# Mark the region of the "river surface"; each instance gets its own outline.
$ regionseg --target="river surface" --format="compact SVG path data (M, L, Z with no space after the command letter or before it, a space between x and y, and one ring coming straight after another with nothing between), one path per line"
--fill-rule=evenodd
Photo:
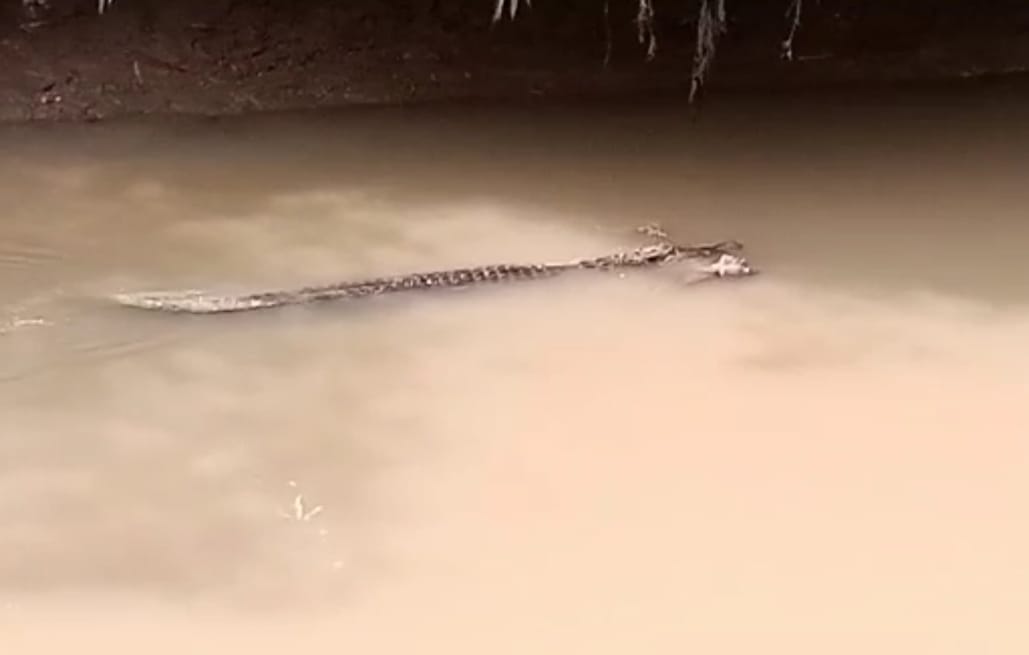
M1029 91L995 86L712 99L699 121L671 100L597 106L396 108L254 118L7 127L0 130L0 648L10 654L85 652L413 653L1029 653L1029 167ZM114 306L112 293L161 289L255 290L493 262L533 262L600 254L641 243L633 227L656 220L681 241L740 239L763 275L743 282L685 287L674 270L580 277L219 317L161 315Z

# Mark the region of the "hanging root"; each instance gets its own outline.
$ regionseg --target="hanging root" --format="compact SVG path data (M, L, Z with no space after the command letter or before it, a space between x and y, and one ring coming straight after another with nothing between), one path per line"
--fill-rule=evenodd
M603 7L604 28L605 46L605 53L603 63L604 68L609 67L612 55L613 43L613 37L610 19L610 0L604 0Z
M725 0L702 0L698 18L697 34L689 100L692 103L703 84L707 72L713 62L716 50L717 40L726 30L726 23Z
M505 6L508 8L508 15L510 20L514 20L520 8L520 0L496 0L492 20L494 24L500 21L503 17ZM531 0L523 0L526 9L532 9L532 4Z
M648 61L652 60L656 55L657 51L657 41L654 26L654 13L652 0L638 0L638 8L636 20L638 41L641 45L646 44L646 57Z
M782 43L782 58L788 61L792 61L794 57L793 48L794 40L797 32L800 26L803 0L791 0L790 4L787 11L787 17L790 21L790 28L787 37Z

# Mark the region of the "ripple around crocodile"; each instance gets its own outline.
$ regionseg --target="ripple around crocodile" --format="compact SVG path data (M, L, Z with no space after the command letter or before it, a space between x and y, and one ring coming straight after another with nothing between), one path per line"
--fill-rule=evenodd
M603 270L655 267L677 262L690 262L701 275L700 280L717 278L750 276L757 272L740 253L744 247L739 242L730 241L701 245L682 245L674 243L658 225L641 226L638 231L654 239L655 243L602 256L555 263L517 264L503 264L399 275L290 290L270 291L239 295L217 295L199 291L157 292L116 294L113 300L124 306L158 311L199 314L238 312L325 301L356 299L404 291L458 288L479 284L548 278L575 270Z

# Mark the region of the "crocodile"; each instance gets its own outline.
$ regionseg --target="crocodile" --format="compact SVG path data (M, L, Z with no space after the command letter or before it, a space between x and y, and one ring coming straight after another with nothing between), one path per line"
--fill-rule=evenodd
M654 242L628 251L621 251L601 256L554 263L514 264L500 264L398 275L289 290L269 291L237 295L216 295L201 291L159 292L116 294L113 300L124 306L157 311L197 314L215 314L248 311L334 300L352 300L406 291L461 288L480 284L549 278L572 271L598 270L603 271L664 266L675 262L688 262L699 275L695 281L749 276L758 273L742 254L743 246L738 240L698 245L684 245L674 242L659 225L651 224L639 227L637 231L651 238Z

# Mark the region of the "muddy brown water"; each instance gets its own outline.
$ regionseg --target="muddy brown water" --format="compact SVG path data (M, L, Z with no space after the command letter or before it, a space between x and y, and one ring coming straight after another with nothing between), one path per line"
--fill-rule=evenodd
M8 127L0 133L0 645L8 653L106 652L248 652L473 653L1024 653L1029 646L1029 404L1028 184L1029 94L1017 89L950 88L920 92L724 98L696 123L673 101L597 107L392 109L210 121L130 121L105 125ZM227 317L164 316L115 307L105 298L120 291L195 288L248 290L469 264L576 257L637 244L634 225L657 220L682 240L740 239L765 275L746 282L684 289L673 270L618 277L601 275Z

